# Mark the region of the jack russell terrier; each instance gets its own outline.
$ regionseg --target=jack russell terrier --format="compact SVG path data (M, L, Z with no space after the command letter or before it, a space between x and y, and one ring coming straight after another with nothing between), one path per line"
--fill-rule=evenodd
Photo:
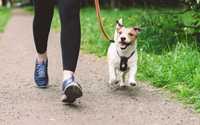
M114 43L111 43L109 47L107 55L108 59L109 71L109 83L111 86L119 84L120 87L131 86L136 86L136 79L135 81L137 70L137 58L138 60L137 51L137 36L140 31L140 28L136 27L126 28L123 24L123 22L121 18L117 23L115 32L114 37ZM126 75L128 72L128 84L126 84Z

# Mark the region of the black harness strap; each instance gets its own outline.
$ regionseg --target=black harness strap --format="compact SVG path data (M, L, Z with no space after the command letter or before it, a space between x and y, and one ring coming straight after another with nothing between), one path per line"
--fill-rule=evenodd
M128 64L127 65L128 59L127 57L119 57L121 58L120 63L120 71L124 71L123 72L127 70Z
M128 59L129 59L134 55L135 51L133 51L129 57L121 56L119 54L117 50L117 53L120 58L120 71L124 72L127 71L128 67Z

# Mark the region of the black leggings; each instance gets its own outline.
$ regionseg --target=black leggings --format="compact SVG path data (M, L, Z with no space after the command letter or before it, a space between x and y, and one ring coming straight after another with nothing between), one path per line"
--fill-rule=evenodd
M80 44L80 36L81 38L80 31L80 0L34 0L35 14L33 24L33 32L36 49L39 54L44 54L47 50L47 43L51 25L53 15L54 11L54 8L56 4L57 3L59 11L61 23L61 45L62 51L63 69L66 70L75 71L79 54Z

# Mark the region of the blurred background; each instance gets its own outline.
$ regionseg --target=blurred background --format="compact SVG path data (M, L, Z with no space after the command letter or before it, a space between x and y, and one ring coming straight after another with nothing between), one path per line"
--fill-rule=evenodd
M139 65L138 74L138 79L140 80L149 81L153 86L165 88L176 94L180 100L186 103L193 104L196 110L200 112L200 44L200 0L100 0L102 9L101 13L106 31L112 36L114 31L116 19L123 18L125 26L132 27L136 25L141 27L142 31L139 35L138 40ZM94 6L94 0L81 0L81 7L82 42L81 47L82 51L100 56L106 56L108 45L109 47L109 42L105 40L100 32L96 18ZM3 33L6 29L6 25L10 18L12 18L12 9L17 7L22 9L28 13L33 15L33 0L0 0L0 32ZM54 17L52 24L52 30L56 32L60 31L60 26L59 15L56 8L55 10Z
M137 5L152 6L150 5L163 6L173 6L186 5L190 5L198 3L198 0L197 1L195 0L102 0L100 1L103 6L115 8L116 7L124 7ZM2 6L6 6L21 5L32 5L33 1L34 0L1 0L1 2ZM94 1L95 0L81 0L81 4L84 6L93 5Z

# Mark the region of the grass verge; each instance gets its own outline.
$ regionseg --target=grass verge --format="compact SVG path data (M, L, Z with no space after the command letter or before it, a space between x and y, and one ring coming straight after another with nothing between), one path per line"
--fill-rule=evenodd
M10 13L11 15L10 10L10 9L2 7L0 7L0 32L3 32L5 29L5 27L10 17Z

